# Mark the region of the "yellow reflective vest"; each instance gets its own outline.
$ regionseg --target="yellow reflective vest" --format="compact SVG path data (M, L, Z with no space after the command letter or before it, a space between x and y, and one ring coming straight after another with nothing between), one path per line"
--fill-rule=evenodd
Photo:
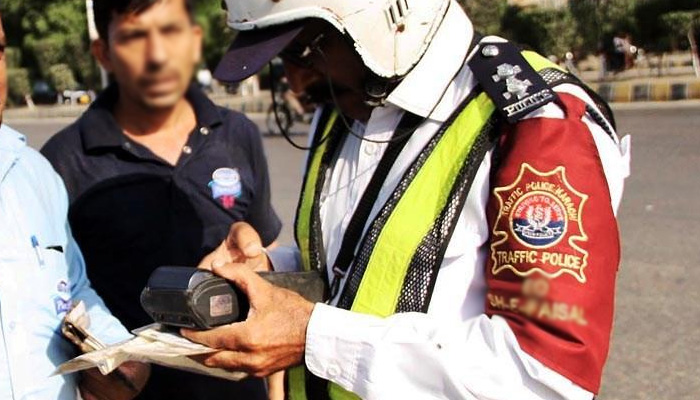
M499 133L497 113L494 103L486 93L476 90L460 106L438 131L411 166L376 218L371 224L362 240L344 289L340 294L338 306L356 312L386 317L399 312L427 312L433 286L447 246L475 175L487 151L494 147ZM319 218L320 196L326 173L330 168L345 128L336 110L327 110L322 113L314 138L315 146L309 157L296 217L295 235L300 251L304 270L323 269L325 264ZM334 384L313 376L301 365L288 371L288 395L291 400L320 399L358 399L356 395ZM537 71L561 69L536 53L526 51L522 53L526 60Z

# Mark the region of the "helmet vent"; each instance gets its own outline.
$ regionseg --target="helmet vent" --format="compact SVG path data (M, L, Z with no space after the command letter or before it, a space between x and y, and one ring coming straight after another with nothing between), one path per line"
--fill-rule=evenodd
M385 14L390 27L396 27L401 24L409 12L408 0L390 0L388 6L385 10Z

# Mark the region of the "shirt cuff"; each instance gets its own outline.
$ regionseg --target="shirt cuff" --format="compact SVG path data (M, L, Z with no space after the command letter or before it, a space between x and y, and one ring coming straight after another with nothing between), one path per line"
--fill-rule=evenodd
M92 321L90 328L88 330L101 342L108 346L128 340L134 337L116 318L106 313L101 312L99 313L91 313L90 317Z
M352 390L357 384L358 376L367 377L358 369L362 366L359 362L368 346L363 345L362 334L352 327L370 327L382 321L376 317L352 312L334 307L321 303L316 303L307 327L305 361L307 367L312 374L340 385L347 390Z
M273 271L278 272L299 272L301 269L301 256L298 248L291 246L280 246L267 251L266 253L270 262Z

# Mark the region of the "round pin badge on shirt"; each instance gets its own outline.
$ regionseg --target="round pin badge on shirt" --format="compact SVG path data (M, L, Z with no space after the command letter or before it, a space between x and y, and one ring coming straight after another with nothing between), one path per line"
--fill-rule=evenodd
M69 283L64 279L62 279L58 281L57 286L57 292L62 293L70 293Z
M209 184L212 191L212 197L220 203L225 209L231 209L235 204L235 200L242 194L242 188L240 175L237 169L229 168L218 168L212 175L212 180Z

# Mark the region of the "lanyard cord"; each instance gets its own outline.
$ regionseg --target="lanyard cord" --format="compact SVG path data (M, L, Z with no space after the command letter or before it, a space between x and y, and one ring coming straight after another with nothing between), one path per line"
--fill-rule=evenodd
M338 106L338 103L332 81L328 72L328 60L319 43L315 43L307 49L310 52L315 52L319 54L323 60L324 68L325 71L317 71L323 74L326 78L333 103L341 112L339 112L339 117L349 134L363 141L374 143L381 144L404 140L409 136L432 115L435 110L441 101L436 102L424 118L415 119L415 126L403 134L407 137L400 135L395 135L387 141L369 139L358 133L353 130L351 125ZM277 103L274 95L275 91L275 84L272 72L272 65L270 62L270 83L272 95L272 103L275 120L281 132L287 141L294 147L301 150L313 150L322 144L327 138L320 141L307 147L296 144L291 138L288 130L283 128L277 110ZM463 66L483 37L484 36L475 31L473 31L473 37L462 63ZM454 74L451 81L453 81L464 67L460 67ZM439 98L442 99L450 86L448 84L444 89Z
M275 95L277 88L273 71L273 66L271 62L269 64L269 82L271 91L272 103L272 109L275 120L276 123L286 141L295 148L301 150L308 151L316 149L328 139L329 137L323 138L310 146L303 146L299 145L292 140L288 129L282 126L278 111L277 100Z
M391 169L412 134L420 124L422 118L414 114L405 112L393 136L361 198L345 232L341 246L333 267L334 278L330 285L330 299L334 298L338 293L340 282L346 275L355 257L355 250L361 238L366 223L382 188Z
M338 293L342 279L346 277L356 255L355 251L359 243L367 221L391 168L410 137L427 119L405 111L403 116L391 139L384 141L371 140L353 131L343 114L339 112L339 117L350 135L354 136L363 141L382 144L388 142L388 146L359 202L355 212L352 217L345 232L341 246L332 269L334 275L330 287L330 302ZM465 58L465 63L483 36L475 32ZM326 73L330 91L333 101L337 104L332 83ZM324 257L320 260L325 267L326 256L321 239L319 252ZM432 113L440 102L438 101L428 115ZM462 69L460 68L453 77L453 81ZM325 60L325 56L321 50L317 49ZM442 98L447 90L447 86L440 97Z

